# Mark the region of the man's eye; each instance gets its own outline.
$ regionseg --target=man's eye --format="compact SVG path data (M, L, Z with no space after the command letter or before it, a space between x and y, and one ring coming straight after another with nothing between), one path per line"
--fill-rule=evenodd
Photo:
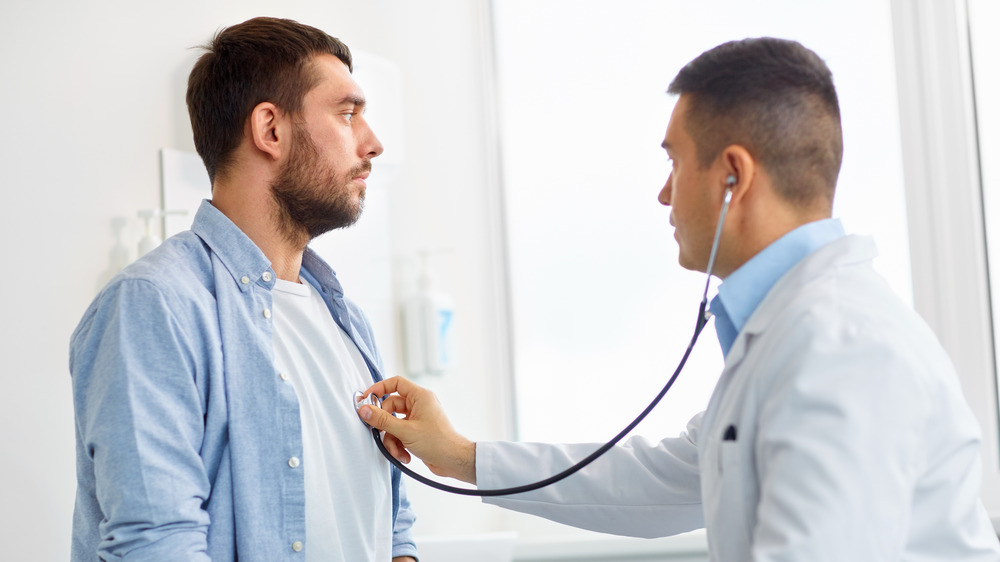
M354 115L354 113L344 113L346 114L342 114L346 121L351 122Z

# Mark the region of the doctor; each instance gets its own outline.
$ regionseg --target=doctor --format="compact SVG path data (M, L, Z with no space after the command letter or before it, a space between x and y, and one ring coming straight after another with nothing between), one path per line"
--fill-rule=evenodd
M839 221L829 218L843 150L838 102L830 70L817 55L796 42L766 38L725 43L702 54L682 69L668 89L679 97L662 144L674 165L658 199L670 207L682 267L704 271L726 190L733 191L714 273L724 280L711 306L726 365L706 411L694 417L682 435L652 444L635 437L571 478L535 492L486 501L595 531L643 537L665 536L705 526L712 561L1000 560L997 538L980 500L980 430L966 403L949 359L922 320L897 298L872 268L875 244L867 238L845 235ZM388 449L404 462L416 454L436 473L491 489L522 484L550 476L596 449L596 444L562 445L468 441L453 430L432 393L396 377L370 387L377 394L395 393L380 409L364 406L359 412L372 426L385 430Z

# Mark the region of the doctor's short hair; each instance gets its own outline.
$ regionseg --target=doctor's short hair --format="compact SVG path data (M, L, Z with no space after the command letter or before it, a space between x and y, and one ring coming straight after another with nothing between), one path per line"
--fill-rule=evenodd
M686 65L677 75L668 88L668 93L689 96L686 132L694 139L700 165L707 168L725 147L736 144L745 147L771 177L777 192L789 203L811 208L820 205L831 207L842 159L843 147L839 105L830 69L818 55L795 41L770 38L754 38L725 43L703 53Z
M295 115L301 111L305 94L316 85L319 76L310 63L315 55L332 54L342 61L353 72L352 58L349 48L339 40L316 28L287 19L260 17L218 31L211 42L202 47L206 51L195 64L189 76L186 98L196 149L203 161L213 184L218 173L224 175L244 134L244 126L254 107L263 102L271 102L287 113Z

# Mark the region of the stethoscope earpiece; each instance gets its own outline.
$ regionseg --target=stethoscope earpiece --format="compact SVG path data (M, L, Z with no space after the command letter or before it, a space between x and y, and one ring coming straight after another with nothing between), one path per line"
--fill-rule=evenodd
M727 189L731 189L735 186L737 182L737 178L733 175L729 175L726 180L726 187Z

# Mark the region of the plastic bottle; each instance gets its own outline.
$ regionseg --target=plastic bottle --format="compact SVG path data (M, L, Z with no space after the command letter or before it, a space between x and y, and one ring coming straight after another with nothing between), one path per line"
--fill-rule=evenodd
M140 240L138 246L138 256L139 258L158 246L162 241L159 237L153 234L151 224L151 220L161 216L163 212L158 209L144 209L137 212L138 217L144 220L144 235Z
M434 290L426 252L420 252L421 268L418 280L418 290L405 301L403 313L404 319L404 337L407 371L410 376L417 376L427 374L443 374L455 365L454 324L454 303L450 297Z

